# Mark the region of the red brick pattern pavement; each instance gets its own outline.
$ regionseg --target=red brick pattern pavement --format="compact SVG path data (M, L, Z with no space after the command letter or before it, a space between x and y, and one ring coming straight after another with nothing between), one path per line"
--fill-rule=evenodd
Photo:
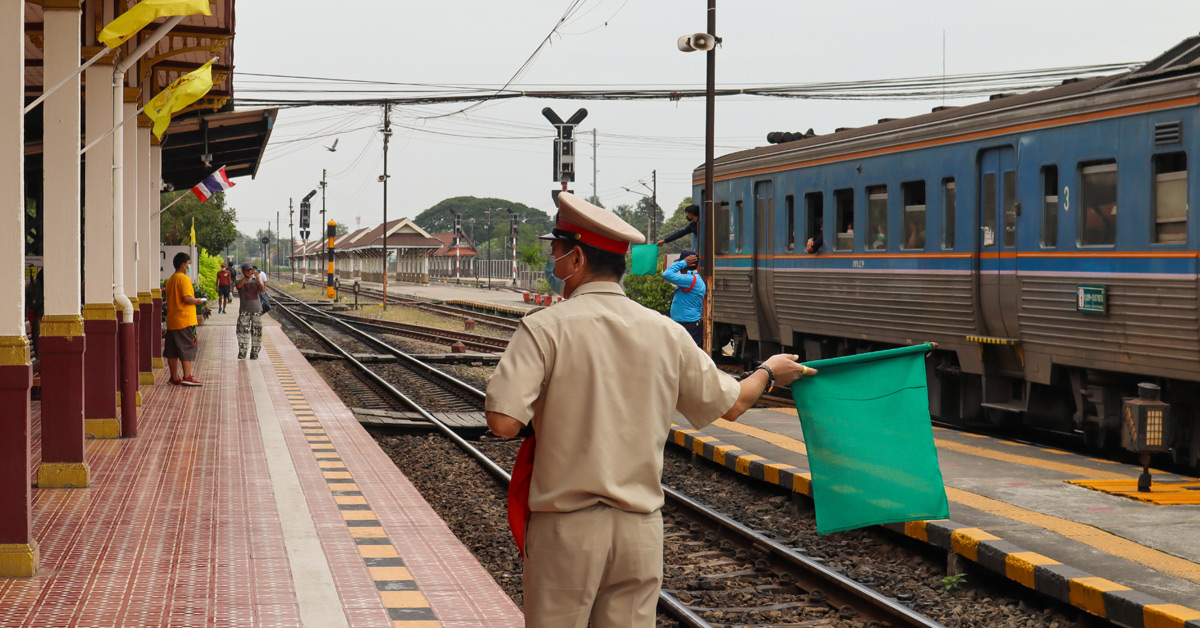
M299 609L253 402L243 369L261 367L350 626L418 626L391 621L375 580L396 580L397 572L370 571L325 479L296 415L304 406L292 404L270 360L237 362L233 327L208 327L202 330L201 353L195 368L204 388L173 387L159 371L158 384L144 396L138 439L88 440L87 460L91 473L92 488L34 490L34 528L41 552L41 574L29 579L0 579L0 627L159 626L174 627L300 626ZM519 611L438 518L278 328L269 327L264 339L287 367L412 576L444 627L502 627L523 625ZM40 404L34 404L34 474L40 457Z

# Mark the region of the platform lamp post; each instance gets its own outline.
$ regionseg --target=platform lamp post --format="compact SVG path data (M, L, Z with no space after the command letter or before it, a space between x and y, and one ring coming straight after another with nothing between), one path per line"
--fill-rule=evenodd
M702 50L707 52L706 111L705 140L705 185L703 198L702 223L704 237L703 248L704 264L702 270L702 277L708 287L713 285L715 254L714 223L715 219L713 162L714 156L715 62L715 48L722 40L716 36L716 0L707 0L707 33L697 33L680 37L676 42L680 51L687 52ZM713 298L703 300L702 322L703 332L703 349L711 356L713 343L712 308Z
M510 216L510 232L511 246L512 268L512 285L515 289L517 285L517 247L518 225L518 215L509 208L504 209Z

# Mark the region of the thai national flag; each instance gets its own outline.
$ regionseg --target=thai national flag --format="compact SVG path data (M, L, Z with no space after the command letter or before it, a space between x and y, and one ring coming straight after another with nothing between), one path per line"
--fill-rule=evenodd
M192 192L204 203L217 192L226 190L234 186L227 175L223 166L207 177L200 183L192 188Z

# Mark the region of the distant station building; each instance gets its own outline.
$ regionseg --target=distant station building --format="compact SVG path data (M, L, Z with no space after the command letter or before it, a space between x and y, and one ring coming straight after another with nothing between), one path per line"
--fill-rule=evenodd
M427 283L430 273L430 256L442 246L441 242L407 218L387 222L387 255L386 271L390 280L417 283ZM384 270L384 224L350 231L335 238L335 275L343 281L361 281L381 283ZM307 273L324 276L325 270L325 240L319 240L300 245L290 257L292 265L306 269Z
M434 234L434 236L440 243L440 247L431 255L431 275L438 277L456 277L456 263L461 276L473 276L475 260L479 257L479 253L474 243L464 234L460 236L456 242L454 233L449 232Z

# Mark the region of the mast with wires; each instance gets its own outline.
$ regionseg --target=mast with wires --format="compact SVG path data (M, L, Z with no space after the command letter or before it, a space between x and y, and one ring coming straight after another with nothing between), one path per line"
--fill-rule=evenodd
M381 130L383 137L383 173L380 179L383 184L383 244L382 273L382 307L386 312L387 306L387 282L389 253L387 244L388 240L388 225L387 212L388 190L388 155L389 141L392 134L390 123L390 115L391 103L385 103L384 110L384 126Z
M599 201L597 187L597 175L598 171L597 166L597 130L594 128L592 132L593 138L592 137L593 151L593 183L592 185L593 189L592 202L595 203Z
M326 170L322 168L322 178L319 184L321 188L322 198L321 221L323 228L326 224L326 202L325 204L326 197L325 193L327 184L326 177ZM323 243L322 248L322 254L326 254L328 248L326 243Z

